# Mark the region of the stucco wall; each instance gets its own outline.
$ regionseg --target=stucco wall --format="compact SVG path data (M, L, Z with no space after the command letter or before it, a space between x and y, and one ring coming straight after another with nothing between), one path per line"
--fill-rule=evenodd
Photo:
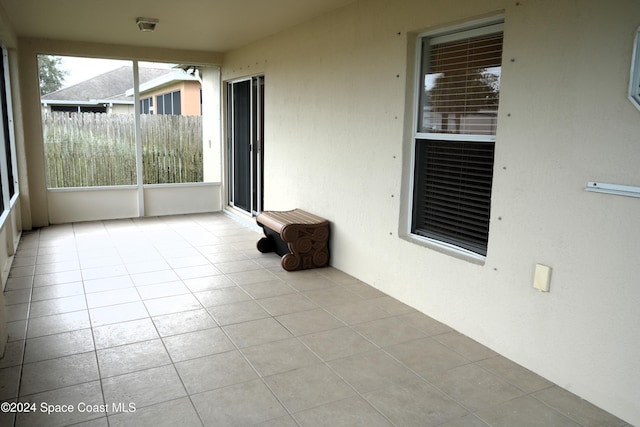
M638 331L640 323L640 261L640 199L590 193L583 190L588 180L640 186L640 112L626 99L633 39L640 22L640 3L632 0L596 1L543 0L529 1L362 1L298 27L225 55L222 79L265 73L265 210L305 208L332 221L332 264L442 321L577 394L635 424L640 424L640 341ZM406 231L412 121L414 52L411 47L417 33L501 12L505 17L505 40L488 255L482 266L402 239ZM534 267L537 262L553 267L551 293L540 293L532 288Z

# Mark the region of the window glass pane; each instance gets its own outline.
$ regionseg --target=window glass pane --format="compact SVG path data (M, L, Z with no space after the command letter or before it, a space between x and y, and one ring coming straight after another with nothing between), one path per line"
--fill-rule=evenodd
M181 92L175 88L193 84L195 88L200 89L200 82L181 69L170 68L170 64L158 63L140 63L141 73L144 68L164 68L164 74L154 85L154 79L140 86L140 97L153 95L157 97L156 114L141 116L141 130L143 154L143 184L183 183L203 182L203 154L202 115L192 115L188 116L180 114ZM198 90L190 90L185 96L184 102L192 102L196 106L200 102Z
M420 96L420 113L418 119L418 133L439 133L489 135L495 135L500 84L502 45L502 34L492 34L479 37L468 38L446 42L435 42L424 38L422 46L422 86Z
M181 93L180 91L176 91L172 93L172 114L176 115L180 115L181 113Z
M164 111L164 107L163 96L158 96L157 99L157 109L156 114L165 114Z
M122 61L75 57L53 57L46 54L38 57L41 88L41 101L46 172L48 188L131 185L136 183L136 173L133 95L133 69L131 61Z

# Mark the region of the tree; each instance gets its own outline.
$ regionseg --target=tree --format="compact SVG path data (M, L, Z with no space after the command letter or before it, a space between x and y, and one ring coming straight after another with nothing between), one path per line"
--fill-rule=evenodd
M40 88L40 95L44 95L55 91L59 89L63 86L63 82L68 72L67 70L63 70L60 68L61 64L61 58L59 57L48 55L39 55L38 58L39 80Z

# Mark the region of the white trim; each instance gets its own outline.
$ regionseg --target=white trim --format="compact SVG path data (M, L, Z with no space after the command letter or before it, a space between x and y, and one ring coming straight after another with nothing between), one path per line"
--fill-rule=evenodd
M139 85L139 90L140 94L168 85L174 82L189 81L199 81L196 77L181 70L174 70L170 71L166 74ZM128 89L125 93L126 96L132 96L134 93L134 88Z
M478 19L455 25L433 30L430 30L419 34L417 38L421 39L425 37L432 38L443 38L454 33L462 35L456 39L458 39L470 37L465 35L482 27L487 28L491 28L494 26L499 25L504 26L503 22L505 18L504 14L499 14L491 17ZM502 31L501 29L497 31L491 31L485 33L489 34ZM478 33L473 36L481 35L483 33ZM456 38L452 38L454 41Z
M631 186L615 184L604 183L598 182L588 182L584 190L586 191L616 195L640 198L640 187L636 186Z
M134 96L134 117L136 152L136 168L138 204L138 213L139 217L145 217L145 211L144 188L143 183L144 178L143 171L143 155L141 127L141 110L139 84L139 68L137 60L133 60Z

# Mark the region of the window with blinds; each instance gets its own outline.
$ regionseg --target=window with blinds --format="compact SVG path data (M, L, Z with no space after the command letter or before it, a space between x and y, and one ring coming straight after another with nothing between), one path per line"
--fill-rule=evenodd
M431 36L422 37L419 58L421 71L418 83L419 99L416 121L413 200L411 233L483 256L487 253L496 127L499 98L502 49L502 24L491 23L491 25Z

